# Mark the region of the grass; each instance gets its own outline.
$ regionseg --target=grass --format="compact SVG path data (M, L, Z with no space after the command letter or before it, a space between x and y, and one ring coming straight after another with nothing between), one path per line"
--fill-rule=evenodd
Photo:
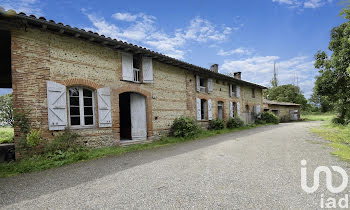
M13 143L14 133L14 129L10 127L0 127L0 144L7 143Z
M301 119L302 119L306 121L331 121L335 116L335 114L333 113L304 113L306 114L302 114Z
M165 137L159 140L150 143L142 144L132 145L125 147L107 147L96 149L83 150L78 152L66 152L59 155L54 156L53 158L49 158L45 155L37 156L7 163L0 163L0 177L7 177L23 173L46 170L47 169L54 168L78 162L96 159L109 156L119 156L129 152L133 152L142 150L153 149L166 146L194 140L197 140L209 137L248 129L256 127L260 127L264 125L250 125L248 126L240 127L240 128L216 130L204 131L198 135L194 137L190 138L185 138Z
M329 123L324 125L323 125L319 128L312 128L311 131L321 136L327 140L331 141L330 146L334 148L334 150L332 154L339 157L340 158L345 161L350 162L350 125L336 125Z

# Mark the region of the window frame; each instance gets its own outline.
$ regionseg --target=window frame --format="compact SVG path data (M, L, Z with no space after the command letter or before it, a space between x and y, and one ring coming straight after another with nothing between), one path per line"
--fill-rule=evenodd
M67 102L68 108L68 118L69 118L68 122L69 124L69 128L74 129L94 128L96 127L96 118L95 107L96 109L95 100L95 90L92 89L87 87L81 86L72 86L67 88L67 92L68 104ZM73 88L78 88L79 92L79 109L80 125L72 125L71 122L71 113L70 109L71 105L70 100L69 90ZM83 90L85 89L91 91L92 95L91 100L92 98L92 112L93 124L91 125L85 125L85 121L84 116L85 118L84 107L84 101Z
M132 64L133 68L133 82L136 83L141 83L141 79L140 75L142 71L142 63L141 65L142 58L141 56L133 54L133 60ZM140 68L135 68L134 63L135 59L138 64L138 67Z
M201 101L201 121L208 121L208 100L204 99L200 99ZM203 116L202 118L202 114L203 112Z
M208 83L208 82L207 78L202 77L198 77L200 78L199 83L199 85L200 91L198 92L203 93L207 93L208 91L208 87L207 89ZM201 81L203 81L203 86L201 85Z
M217 111L218 115L217 113L217 118L223 120L224 118L224 102L222 101L218 101L217 104ZM221 113L222 111L221 115L221 118L219 118L219 107L221 107Z

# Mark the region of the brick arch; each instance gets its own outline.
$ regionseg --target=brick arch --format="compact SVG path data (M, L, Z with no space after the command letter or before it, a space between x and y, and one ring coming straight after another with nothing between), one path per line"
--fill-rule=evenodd
M123 93L130 92L137 93L146 97L146 112L147 132L147 138L151 138L153 135L153 131L152 112L152 96L151 92L148 91L137 86L132 85L128 85L128 86L121 87L115 90L113 94L114 98L116 99L114 104L116 105L114 116L119 116L114 119L115 123L116 122L115 124L119 126L120 125L119 110L119 95ZM119 132L119 140L120 138L120 127L116 128Z
M87 79L75 78L70 78L72 79L67 79L62 82L63 84L64 85L68 87L73 86L78 86L76 85L83 86L89 87L95 89L102 88L103 86L99 84Z

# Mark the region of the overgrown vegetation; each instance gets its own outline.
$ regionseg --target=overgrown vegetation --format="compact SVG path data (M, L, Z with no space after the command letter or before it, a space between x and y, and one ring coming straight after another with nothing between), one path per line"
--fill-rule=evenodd
M201 130L199 126L193 118L187 117L181 116L183 117L176 118L174 121L172 126L171 127L171 135L175 137L191 137L195 136L199 134Z
M331 121L336 115L332 113L313 112L305 112L307 113L302 113L301 118L302 120L309 121Z
M265 112L261 113L260 117L257 121L257 123L262 124L268 123L277 124L279 123L279 119L276 115L271 112Z
M209 120L209 124L208 129L211 130L220 130L225 128L225 122L221 119L215 119L210 121Z
M14 122L13 115L13 101L12 92L11 94L3 95L0 96L0 125L13 127L13 120Z
M0 127L0 144L9 143L13 143L14 139L14 132L13 128L9 127Z
M227 121L226 126L226 127L230 129L234 128L238 128L243 126L244 124L244 123L241 119L236 117L237 118L231 118Z

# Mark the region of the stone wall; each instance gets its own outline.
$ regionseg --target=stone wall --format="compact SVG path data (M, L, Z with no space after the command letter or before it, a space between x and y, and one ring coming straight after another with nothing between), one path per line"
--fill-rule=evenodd
M64 85L68 87L78 85L88 87L95 90L102 87L110 87L112 92L111 96L112 112L112 128L98 128L98 116L96 116L96 128L75 130L82 136L81 140L82 144L93 147L116 145L120 144L119 133L119 94L126 92L136 92L146 96L147 116L147 136L151 139L167 132L175 118L184 115L196 117L196 97L205 98L211 98L213 102L213 118L217 118L217 101L224 101L224 117L228 120L229 110L229 101L241 102L241 112L245 104L253 105L262 104L261 89L256 89L256 97L251 99L251 87L241 86L241 98L229 98L229 82L213 79L213 92L209 94L197 93L195 87L195 75L189 71L153 60L153 72L154 82L150 84L140 84L122 81L121 56L120 52L98 44L42 30L29 28L13 28L12 33L12 68L14 103L16 108L29 108L31 111L29 116L33 127L42 129L44 138L50 139L59 132L48 131L46 81L50 80Z

